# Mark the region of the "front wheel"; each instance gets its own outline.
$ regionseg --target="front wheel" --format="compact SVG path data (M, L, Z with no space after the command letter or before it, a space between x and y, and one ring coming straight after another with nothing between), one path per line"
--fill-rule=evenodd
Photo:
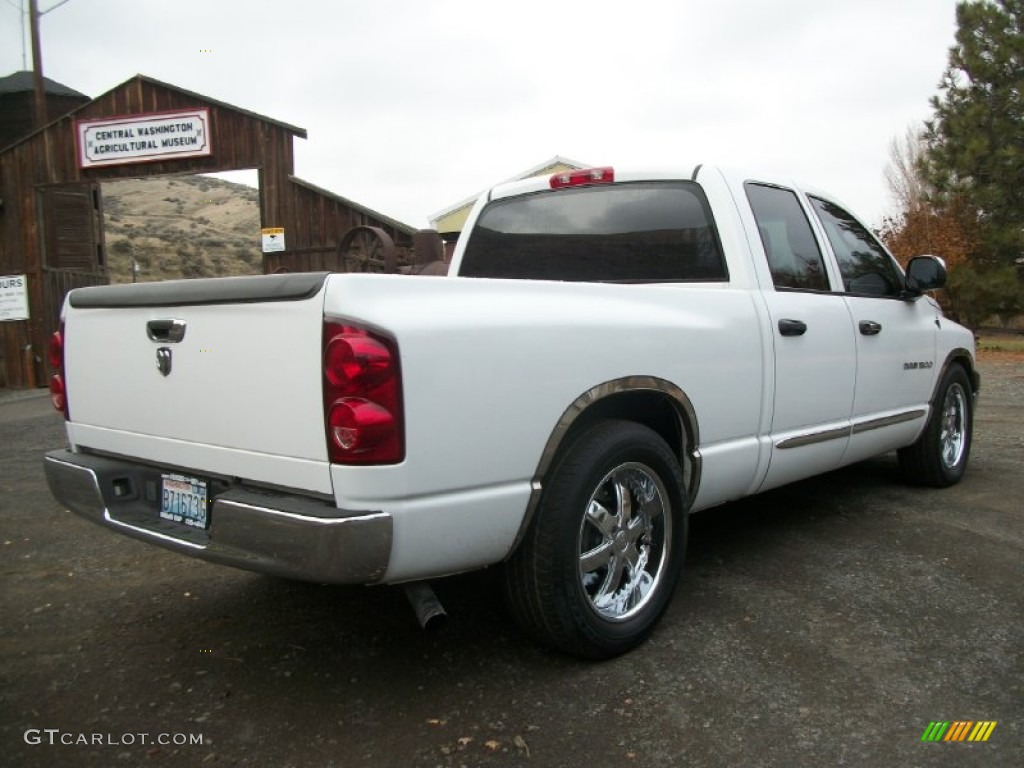
M505 590L510 609L522 627L542 643L577 657L592 659L608 658L632 649L649 635L668 602L682 566L687 532L687 504L679 462L662 438L648 428L633 422L602 420L578 436L553 469L536 514L521 545L505 567Z
M966 373L961 365L954 365L946 371L939 385L929 421L919 439L912 445L898 451L900 464L908 480L916 484L937 487L947 487L960 481L966 469L972 442L973 420L971 387Z

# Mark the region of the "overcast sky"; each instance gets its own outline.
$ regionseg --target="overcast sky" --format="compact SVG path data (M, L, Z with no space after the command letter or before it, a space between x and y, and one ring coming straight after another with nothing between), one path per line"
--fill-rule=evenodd
M955 0L527 0L499 4L476 0L192 0L68 0L40 0L42 41L45 75L93 97L140 73L309 130L307 140L295 139L297 176L419 228L433 213L557 154L595 165L686 167L701 162L776 170L833 193L875 226L890 206L883 176L890 141L910 124L927 118L955 31ZM23 68L22 11L28 0L0 0L0 76Z

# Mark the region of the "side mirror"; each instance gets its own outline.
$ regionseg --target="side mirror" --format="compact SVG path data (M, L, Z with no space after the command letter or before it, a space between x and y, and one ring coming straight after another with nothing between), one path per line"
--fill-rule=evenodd
M947 271L944 261L940 258L935 256L926 255L912 258L908 265L906 273L906 284L908 293L915 296L920 295L927 291L936 290L946 285Z

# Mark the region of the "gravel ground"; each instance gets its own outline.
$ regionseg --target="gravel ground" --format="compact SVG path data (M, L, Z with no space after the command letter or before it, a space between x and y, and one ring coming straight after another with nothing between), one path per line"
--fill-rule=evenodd
M1024 362L1000 359L985 362L972 465L961 485L941 491L907 488L891 455L699 515L693 521L687 565L674 600L651 640L625 658L587 665L536 648L511 628L488 571L436 585L451 619L439 632L421 632L398 589L332 588L287 582L194 561L113 534L65 512L47 493L41 469L41 453L62 444L62 423L43 394L0 398L0 759L5 765L445 766L1015 766L1024 765L1024 517ZM921 743L922 732L933 721L997 721L986 743ZM160 734L200 737L203 743L156 744Z

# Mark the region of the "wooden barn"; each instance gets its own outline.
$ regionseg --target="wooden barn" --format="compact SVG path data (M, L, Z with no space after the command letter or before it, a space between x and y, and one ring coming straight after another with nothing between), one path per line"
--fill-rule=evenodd
M32 133L35 127L34 82L33 73L29 71L19 71L0 79L0 144L0 149ZM44 76L43 80L46 121L52 121L90 101L89 97Z
M415 271L417 243L424 263L441 250L427 234L294 177L293 137L307 138L305 130L139 74L0 150L0 278L8 278L0 288L0 387L44 386L50 373L46 352L49 338L59 325L59 312L68 289L107 282L100 182L122 178L259 169L261 228L279 233L287 249L265 253L264 272L313 269L341 271ZM18 290L27 290L28 318L20 319ZM13 309L4 315L5 300Z

